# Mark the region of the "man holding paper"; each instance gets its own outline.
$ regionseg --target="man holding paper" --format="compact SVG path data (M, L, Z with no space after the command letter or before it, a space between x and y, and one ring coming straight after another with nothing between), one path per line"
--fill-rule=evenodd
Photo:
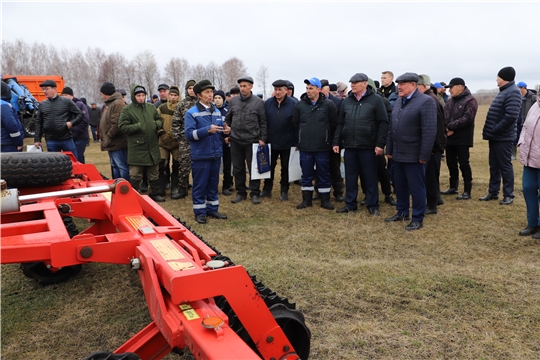
M231 129L230 137L232 162L233 166L234 181L238 195L230 202L237 203L246 199L247 195L246 178L246 162L250 173L249 189L253 204L260 204L260 179L252 179L251 174L252 170L251 166L253 154L253 143L257 143L263 147L266 145L267 137L267 123L263 99L253 95L252 91L254 80L249 76L245 76L237 80L240 88L240 96L233 97L230 102L229 111L226 116L226 123Z

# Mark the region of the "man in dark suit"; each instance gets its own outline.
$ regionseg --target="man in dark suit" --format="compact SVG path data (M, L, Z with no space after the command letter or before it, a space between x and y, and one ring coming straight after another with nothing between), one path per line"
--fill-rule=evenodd
M419 77L416 73L404 73L397 78L399 99L395 102L392 113L392 121L389 127L387 143L387 157L394 160L394 168L395 190L397 198L397 212L393 217L385 218L387 222L409 220L409 199L412 195L412 221L407 225L406 230L416 230L422 228L426 207L426 192L425 177L426 165L430 158L437 130L437 110L434 101L428 96L421 93L417 88Z

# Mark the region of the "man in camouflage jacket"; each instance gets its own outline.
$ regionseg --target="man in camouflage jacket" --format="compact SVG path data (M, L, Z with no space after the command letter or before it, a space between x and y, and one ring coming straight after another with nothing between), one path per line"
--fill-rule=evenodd
M196 80L190 80L186 83L185 90L185 98L179 102L174 112L172 120L172 130L175 137L179 144L179 171L178 169L179 177L179 193L181 197L185 197L187 195L189 183L189 175L191 170L190 145L184 134L184 117L187 111L197 103L198 99L194 93L193 88L196 83Z

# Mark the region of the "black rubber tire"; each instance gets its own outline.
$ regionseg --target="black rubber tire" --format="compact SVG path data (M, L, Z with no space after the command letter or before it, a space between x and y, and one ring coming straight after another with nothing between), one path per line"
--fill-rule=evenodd
M72 169L72 164L70 158L66 155L61 153L55 152L30 153L26 152L9 152L0 154L2 173L2 177L10 188L16 188L37 187L58 185L71 177Z
M46 267L45 263L41 262L35 262L31 263L22 263L20 266L23 274L29 278L36 280L39 284L44 285L54 284L62 282L67 280L79 273L82 269L82 265L67 266L55 272L53 272Z
M85 358L83 359L86 360L141 360L141 357L140 357L135 353L130 352L118 354L114 354L110 352L104 351L99 351L92 354Z

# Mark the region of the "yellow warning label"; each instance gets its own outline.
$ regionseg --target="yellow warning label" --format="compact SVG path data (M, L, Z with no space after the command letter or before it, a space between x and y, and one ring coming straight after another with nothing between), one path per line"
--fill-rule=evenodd
M169 239L164 239L160 240L154 240L150 241L150 242L158 252L166 261L175 260L179 260L184 259L184 255L173 245Z
M182 304L178 306L182 311L187 320L191 321L192 320L199 319L200 317L194 309L188 304Z
M187 310L192 309L192 308L190 304L183 304L179 305L179 308L182 310Z
M194 267L193 263L189 262L168 262L168 263L174 271L180 271L194 269Z
M127 216L126 219L131 225L134 229L140 229L144 227L152 227L152 225L146 218L141 215L137 215L139 216Z

